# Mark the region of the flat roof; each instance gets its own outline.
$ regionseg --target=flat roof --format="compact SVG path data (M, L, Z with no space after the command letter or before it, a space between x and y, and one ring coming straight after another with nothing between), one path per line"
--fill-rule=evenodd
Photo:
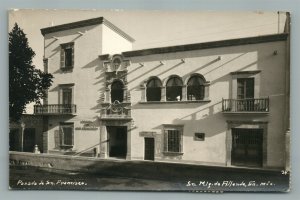
M232 39L216 41L200 43L189 44L172 46L153 48L145 49L130 51L123 52L124 57L146 56L148 55L178 52L197 50L206 49L225 47L236 46L241 45L254 44L271 42L278 41L283 41L287 40L288 34L289 33L282 33L280 34L264 35L260 36L248 37L244 38Z
M59 25L43 28L41 30L42 35L45 36L45 34L53 33L56 32L61 31L78 28L87 26L100 24L104 24L119 34L123 37L131 42L132 42L136 41L130 36L113 24L109 21L103 17L97 17L99 18L94 18L80 21L69 23Z

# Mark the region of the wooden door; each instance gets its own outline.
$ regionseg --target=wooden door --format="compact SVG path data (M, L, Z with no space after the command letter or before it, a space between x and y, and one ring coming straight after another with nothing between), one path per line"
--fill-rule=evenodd
M154 156L155 148L154 138L146 138L148 137L144 138L145 140L145 145L144 160L154 160Z
M232 131L232 142L231 161L232 165L243 166L261 167L262 165L263 143L263 129L249 129L233 128Z

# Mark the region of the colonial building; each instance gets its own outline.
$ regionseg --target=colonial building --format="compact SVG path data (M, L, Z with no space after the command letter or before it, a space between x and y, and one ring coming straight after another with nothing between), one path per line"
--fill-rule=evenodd
M44 69L54 76L53 84L49 90L43 105L35 105L34 115L42 117L43 124L42 131L36 129L36 138L32 138L43 153L79 156L93 156L108 159L145 160L187 163L205 165L234 166L268 168L284 168L286 159L286 136L289 126L289 42L288 25L284 33L201 43L137 50L131 50L134 39L104 18L100 17L41 29L44 39Z

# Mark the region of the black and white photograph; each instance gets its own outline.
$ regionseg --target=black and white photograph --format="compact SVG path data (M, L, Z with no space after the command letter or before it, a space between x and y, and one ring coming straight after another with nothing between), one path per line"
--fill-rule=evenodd
M220 193L227 192L290 192L290 148L290 39L291 13L287 11L224 11L108 10L75 10L11 9L8 14L9 66L9 186L11 190L90 190L103 191L204 192Z

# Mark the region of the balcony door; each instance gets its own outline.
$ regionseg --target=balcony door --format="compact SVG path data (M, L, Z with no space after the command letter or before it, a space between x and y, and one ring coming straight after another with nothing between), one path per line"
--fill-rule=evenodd
M72 89L70 88L63 88L62 91L62 104L64 105L68 105L72 104Z
M254 107L254 78L238 78L237 81L237 100L238 98L237 105L237 111L253 111Z
M253 99L254 97L254 78L238 78L237 81L237 99Z
M64 113L71 113L72 109L72 88L63 88L62 91L62 102L63 106L62 111Z

